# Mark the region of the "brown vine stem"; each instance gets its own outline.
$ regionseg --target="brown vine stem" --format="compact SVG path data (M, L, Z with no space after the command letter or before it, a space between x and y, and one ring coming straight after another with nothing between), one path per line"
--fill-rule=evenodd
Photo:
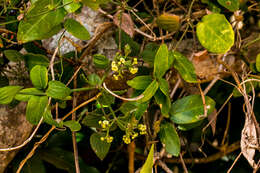
M135 168L134 167L135 148L136 146L135 147L135 143L133 140L127 147L129 158L128 167L129 173L134 173Z
M17 169L16 173L20 173L24 165L27 161L29 159L32 157L35 151L41 143L42 144L45 140L46 142L46 140L50 134L56 127L54 126L52 126L50 130L42 137L40 141L35 143L34 146L30 152L26 157L20 164L18 169ZM62 118L62 120L64 120L68 117L74 112L80 108L95 100L101 96L101 93L99 93L94 97L93 97L90 99L84 102L71 111Z

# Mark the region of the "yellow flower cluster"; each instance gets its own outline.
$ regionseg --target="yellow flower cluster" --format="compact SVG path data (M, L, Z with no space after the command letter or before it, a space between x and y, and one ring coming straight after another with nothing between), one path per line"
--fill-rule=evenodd
M110 121L106 120L101 121L101 120L98 122L104 130L105 129L108 127L109 127L109 122Z
M100 139L101 141L105 141L105 139L107 143L111 143L113 141L113 137L111 136L104 136L106 137L101 137Z
M138 72L138 68L136 67L131 67L129 68L130 72L130 73L134 74Z
M147 134L146 130L147 128L146 129L146 125L142 124L139 124L138 127L139 130L141 135Z
M126 133L123 137L123 139L124 143L128 144L132 142L130 141L133 140L140 135L144 135L147 134L146 130L146 128L147 130L146 125L142 124L137 125L139 126L133 125L135 126L133 130L133 128L131 128L127 127L126 129ZM139 133L134 131L134 130L137 127L140 132Z

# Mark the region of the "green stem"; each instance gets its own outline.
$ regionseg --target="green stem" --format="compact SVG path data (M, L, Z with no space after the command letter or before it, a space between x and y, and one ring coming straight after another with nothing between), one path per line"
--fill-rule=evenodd
M86 88L81 88L71 89L71 92L75 92L86 91L94 89L96 89L96 87L84 87Z

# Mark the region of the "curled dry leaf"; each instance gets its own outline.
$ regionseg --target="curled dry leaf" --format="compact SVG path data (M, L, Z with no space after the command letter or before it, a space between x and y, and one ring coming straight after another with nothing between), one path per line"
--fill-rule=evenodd
M256 169L257 165L254 160L255 151L256 150L254 149L258 147L257 134L255 125L252 119L251 120L249 116L246 116L244 128L243 128L241 136L241 149L242 153L252 167L252 168Z
M217 112L215 108L214 110L208 117L208 121L211 122L210 125L212 130L213 136L215 135L216 127L217 114L216 116Z
M114 24L121 28L121 29L131 37L133 37L134 33L134 24L130 15L126 13L122 13L119 11L113 16L113 20Z

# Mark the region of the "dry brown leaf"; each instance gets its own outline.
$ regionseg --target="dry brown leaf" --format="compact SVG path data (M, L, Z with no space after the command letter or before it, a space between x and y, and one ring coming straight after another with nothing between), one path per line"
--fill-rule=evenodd
M256 129L254 122L249 118L251 117L246 116L244 128L243 128L241 136L241 151L244 156L252 167L252 168L256 169L257 165L254 160L255 150L255 149L258 145Z
M211 122L210 125L212 130L213 136L215 135L216 127L216 121L217 117L216 116L217 112L215 108L214 110L208 117L208 121Z
M119 11L113 16L113 20L114 24L118 26L118 27L122 27L120 28L131 37L133 37L134 33L134 24L130 15L126 13L120 13L120 11ZM120 21L121 19L121 23Z

